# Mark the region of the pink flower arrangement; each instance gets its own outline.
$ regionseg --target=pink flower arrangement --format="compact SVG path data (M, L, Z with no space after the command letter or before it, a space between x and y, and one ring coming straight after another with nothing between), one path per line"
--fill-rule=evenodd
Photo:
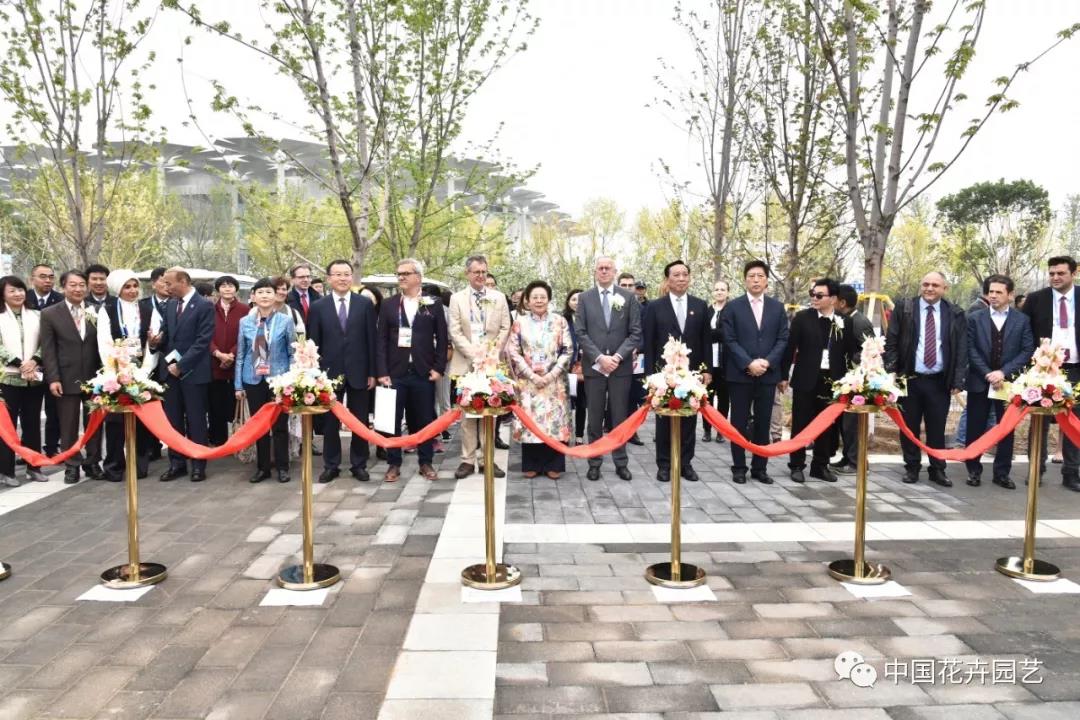
M866 403L866 398L862 395L854 395L851 399L851 404L855 406L864 406Z

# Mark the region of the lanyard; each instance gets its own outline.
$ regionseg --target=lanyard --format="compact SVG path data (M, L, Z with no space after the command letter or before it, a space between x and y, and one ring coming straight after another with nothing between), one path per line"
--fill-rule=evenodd
M476 323L477 321L474 315L474 305L478 310L480 318L479 322L486 327L486 315L483 302L486 298L486 294L477 297L474 291L469 290L472 294L472 299L469 304L470 319L470 323Z
M118 322L120 326L121 337L126 340L131 336L129 327L124 318L124 303L118 300L117 305L117 310ZM134 326L135 330L135 335L137 336L141 327L141 312L137 303L129 303L134 308L135 316L134 315L135 322Z
M551 316L549 311L542 325L541 330L538 335L532 338L527 338L533 347L534 352L546 352L548 338L550 334L552 325ZM540 324L531 313L529 319L529 324L535 327Z

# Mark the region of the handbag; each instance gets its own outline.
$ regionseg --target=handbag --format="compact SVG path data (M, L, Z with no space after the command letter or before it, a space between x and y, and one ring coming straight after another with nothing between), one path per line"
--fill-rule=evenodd
M247 402L242 399L237 399L235 407L234 418L229 424L228 431L230 437L249 421L250 417L250 413ZM235 453L236 459L245 464L250 464L255 460L256 454L256 448L253 444L241 449Z

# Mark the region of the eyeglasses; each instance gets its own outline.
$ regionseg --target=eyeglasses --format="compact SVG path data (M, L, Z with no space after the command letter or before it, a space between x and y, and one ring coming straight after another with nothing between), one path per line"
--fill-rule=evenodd
M816 299L820 300L823 299L830 297L828 294L818 293L810 293L810 297Z
M402 278L406 278L412 275L418 275L417 271L401 271L396 273L396 275L399 279Z

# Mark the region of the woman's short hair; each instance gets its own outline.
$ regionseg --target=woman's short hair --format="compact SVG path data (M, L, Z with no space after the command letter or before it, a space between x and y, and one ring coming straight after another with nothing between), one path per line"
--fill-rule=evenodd
M269 277L263 277L256 281L251 290L252 295L258 290L265 288L268 288L275 291L277 286L273 279Z
M0 312L5 312L7 305L3 300L7 287L13 287L27 291L27 287L24 281L16 275L9 275L0 278Z
M531 294L534 289L541 288L545 290L549 301L552 299L552 288L548 283L542 280L534 280L527 285L522 295L522 302L527 302Z

